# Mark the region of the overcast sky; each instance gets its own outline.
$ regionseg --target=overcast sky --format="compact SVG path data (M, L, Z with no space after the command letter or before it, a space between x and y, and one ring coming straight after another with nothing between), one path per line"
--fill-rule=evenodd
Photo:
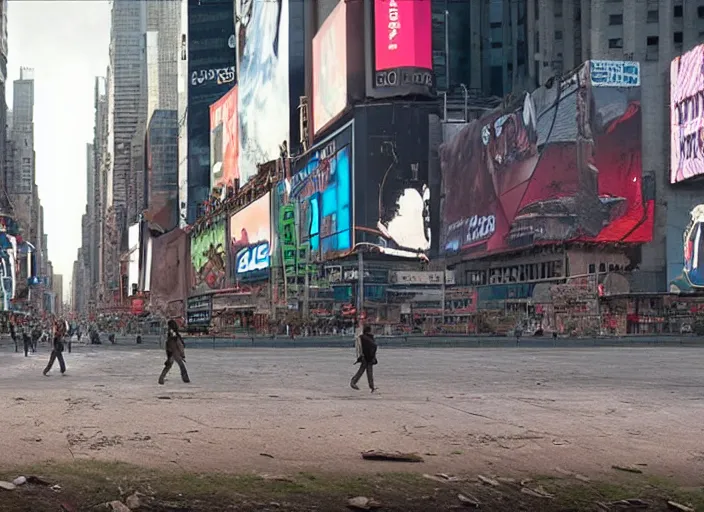
M105 76L108 60L110 25L110 7L107 1L97 0L66 1L62 0L10 0L8 4L8 26L9 46L7 104L12 109L12 81L19 79L19 67L30 67L35 69L35 130L36 178L44 211L45 231L48 235L49 256L56 272L64 275L64 298L68 297L73 264L81 241L81 218L86 206L86 143L92 142L94 115L93 95L94 77Z

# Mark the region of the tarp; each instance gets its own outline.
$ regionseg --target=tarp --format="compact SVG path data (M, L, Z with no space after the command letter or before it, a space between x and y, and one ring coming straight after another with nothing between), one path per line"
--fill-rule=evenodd
M169 302L185 299L187 292L187 276L190 259L188 253L188 236L182 229L178 228L153 239L153 248L150 295L152 304L165 309Z

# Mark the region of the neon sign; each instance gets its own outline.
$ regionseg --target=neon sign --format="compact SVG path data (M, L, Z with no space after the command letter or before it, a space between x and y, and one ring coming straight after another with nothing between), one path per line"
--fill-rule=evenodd
M237 253L236 260L236 274L244 274L256 271L266 270L270 265L270 249L269 242L263 242L258 245L247 247L242 249Z

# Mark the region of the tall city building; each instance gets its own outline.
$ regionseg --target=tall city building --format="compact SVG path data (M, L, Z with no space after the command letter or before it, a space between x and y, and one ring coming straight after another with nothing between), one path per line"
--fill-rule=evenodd
M146 149L147 157L146 162L145 187L150 215L150 219L167 232L178 226L178 122L176 110L157 110L153 113L148 127L146 141Z
M643 247L635 290L664 291L682 270L682 233L688 222L692 205L698 201L703 191L701 185L696 183L669 184L670 126L669 100L670 90L670 68L672 59L704 41L704 0L529 0L527 12L528 40L528 54L534 57L528 69L536 84L543 84L554 75L566 73L588 59L639 61L642 93L643 136L642 143L642 162L645 192L656 195L654 241Z
M5 212L1 211L10 208L10 205L6 195L6 180L5 176L6 172L6 144L8 136L7 130L8 118L8 111L6 101L7 63L8 55L7 12L7 0L2 0L0 3L0 214Z
M63 274L54 274L52 280L52 288L53 290L55 303L54 308L54 313L58 315L63 315Z
M32 194L35 164L34 159L34 74L31 68L20 68L20 79L13 82L12 132L11 137L15 143L16 149L14 173L8 187L13 194Z

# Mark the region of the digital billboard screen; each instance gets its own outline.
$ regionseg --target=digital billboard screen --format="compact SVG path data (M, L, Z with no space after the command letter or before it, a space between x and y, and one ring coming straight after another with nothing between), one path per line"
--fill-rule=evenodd
M318 132L327 125L347 107L348 97L347 82L348 78L347 61L347 4L344 0L339 2L337 6L325 21L313 39L312 45L313 65L313 117L314 133Z
M429 159L429 115L434 108L426 103L395 103L368 106L358 111L355 117L355 141L359 141L355 173L358 185L355 191L355 241L375 245L389 255L413 258L422 257L431 247L430 216Z
M640 88L626 78L618 84L612 81L602 86L590 76L590 66L587 62L576 74L549 88L543 87L518 99L507 108L494 111L464 127L454 138L440 147L443 199L441 210L441 249L445 254L462 253L471 257L551 242L582 241L621 243L642 243L652 240L654 199L644 193L642 165Z
M226 279L226 227L224 221L218 221L206 226L200 226L191 234L190 243L191 265L191 294L196 295L223 289Z
M671 173L670 182L675 183L704 174L704 45L699 45L692 50L674 59L671 64L670 91L671 139Z
M238 89L236 85L224 96L210 106L210 134L211 188L223 186L233 186L234 180L239 178L238 165L238 157L239 149L237 107Z
M389 89L388 93L409 92L402 89L409 87L424 88L425 93L432 93L434 85L432 69L432 17L430 0L373 0L374 74L374 87L378 89Z
M235 282L256 280L268 278L268 270L270 266L271 247L270 192L266 194L233 215L230 219L230 246L229 253L231 274L235 277Z
M289 0L262 1L236 0L238 75L239 164L241 185L257 173L257 164L261 164L280 158L280 146L289 140L290 123L289 100Z
M193 223L199 214L199 206L209 198L211 173L210 160L210 122L209 107L232 88L236 83L234 23L234 3L218 0L188 0L188 80L187 137L188 149L187 198L188 223Z

